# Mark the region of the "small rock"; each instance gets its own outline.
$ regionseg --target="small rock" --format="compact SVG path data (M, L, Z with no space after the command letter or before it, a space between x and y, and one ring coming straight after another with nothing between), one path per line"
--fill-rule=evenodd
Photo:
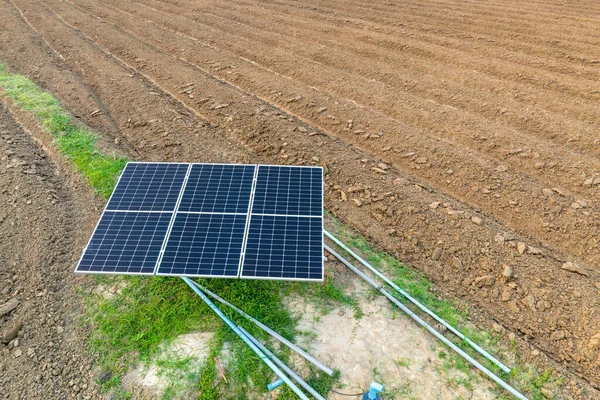
M502 276L507 279L508 279L512 276L513 272L513 269L509 266L505 264L502 264L503 266Z
M542 250L536 247L530 246L527 247L527 251L529 254L536 255L540 255L542 254Z
M419 157L414 161L418 164L425 164L427 162L427 158L423 157Z
M17 358L21 356L22 354L22 350L17 348L13 352L13 358Z
M353 193L358 192L364 190L361 187L357 186L351 186L346 190L350 193Z
M440 202L434 202L428 205L429 208L434 210L437 209L440 204Z
M553 391L550 389L544 386L540 389L540 392L544 397L548 399L552 399L553 397Z
M362 203L359 199L353 198L352 200L358 208L359 207L363 204Z
M320 161L319 157L315 157L317 156L313 157L312 156L312 160L318 163L319 161L320 163Z
M560 330L552 333L550 337L550 340L556 341L564 339L565 337L566 336L564 331Z
M474 281L474 283L477 287L490 286L494 283L494 278L490 275L487 275L476 278Z
M502 326L497 323L493 323L492 328L497 332L502 332L503 330Z
M542 192L545 196L549 197L553 195L555 193L551 190L553 189L548 188L544 188L543 190L542 188Z
M440 259L442 254L442 249L440 248L436 248L433 253L432 256L433 260L437 260L436 261Z
M527 245L525 243L521 242L520 241L517 245L517 249L519 253L520 254L524 254L525 250L527 249Z
M567 271L579 274L587 277L589 276L587 272L582 268L578 265L572 262L566 262L562 264L561 268Z
M119 144L120 146L120 140L119 138L115 138L114 140L114 144L118 146Z
M535 349L531 352L531 353L532 356L536 357L540 355L540 354L539 350Z
M481 225L482 223L482 219L480 217L474 216L471 218L472 222L473 222L477 225Z
M327 107L321 107L318 109L318 113L322 113L326 111L327 109Z
M531 294L526 297L527 304L533 311L537 311L535 307L535 297Z
M11 312L19 305L19 301L15 298L11 298L11 299L2 305L0 305L0 317Z
M389 169L389 166L384 163L379 163L378 166L380 169L385 170Z
M494 240L497 243L501 245L503 245L505 241L505 237L501 234L499 233L495 235Z
M600 349L600 333L599 331L596 335L592 336L589 342L588 343L588 347L591 351L595 351L599 349Z
M379 174L387 174L387 172L385 170L375 167L370 168L375 172Z
M410 183L407 179L403 178L396 178L392 183L393 185L398 186L405 186L409 184Z
M501 300L504 302L506 302L510 300L511 299L511 295L509 290L505 288L504 288L501 294Z
M305 127L301 126L297 127L297 129L299 132L306 133L308 131Z
M347 200L347 196L345 192L340 190L340 196L342 201L346 202Z

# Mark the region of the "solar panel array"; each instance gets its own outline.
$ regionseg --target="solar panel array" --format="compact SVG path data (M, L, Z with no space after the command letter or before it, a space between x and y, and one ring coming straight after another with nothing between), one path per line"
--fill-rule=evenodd
M323 280L323 206L322 167L167 163L135 163L127 164L75 272L183 276L302 280Z

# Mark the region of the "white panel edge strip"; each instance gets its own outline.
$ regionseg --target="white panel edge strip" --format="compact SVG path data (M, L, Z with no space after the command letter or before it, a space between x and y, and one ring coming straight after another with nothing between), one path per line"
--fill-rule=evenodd
M251 213L253 206L254 199L259 168L260 168L260 165L255 165L254 173L248 208L246 221L239 262L238 266L238 270L237 279L241 278L244 263L247 241L251 219Z

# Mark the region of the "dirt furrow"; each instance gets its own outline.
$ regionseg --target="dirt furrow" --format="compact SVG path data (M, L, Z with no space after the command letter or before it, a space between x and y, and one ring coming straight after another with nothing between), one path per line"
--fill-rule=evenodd
M423 22L417 18L422 17L430 21L437 20L458 27L468 27L467 31L472 31L472 27L476 28L495 27L500 31L512 34L526 32L535 36L540 36L532 26L544 27L544 38L559 39L566 39L576 44L589 33L589 41L582 42L593 46L599 46L593 34L596 22L593 16L588 19L588 26L582 25L586 18L581 15L577 15L577 24L573 24L573 20L565 15L557 18L556 12L547 19L536 16L528 17L528 13L521 9L512 17L507 17L506 12L502 11L495 13L490 12L490 4L485 5L485 13L479 13L475 12L478 3L472 3L466 6L464 2L449 1L441 8L438 3L433 1L415 3L408 2L397 5L370 3L368 6L358 1L349 1L346 5L355 7L363 12L361 16L366 17L378 13L389 15L396 15L406 9L409 22ZM309 0L304 0L303 2L294 4L294 6L301 6L305 4L313 4L320 8L325 5L321 3L308 3ZM334 12L339 14L349 7L336 7ZM556 36L551 36L552 31L556 31Z
M445 78L444 87L455 80L466 81L466 85L473 88L476 98L478 89L490 92L490 96L494 98L505 92L505 97L526 104L528 99L535 99L535 103L539 103L539 99L545 99L544 104L532 104L536 108L527 110L527 115L519 115L510 107L498 106L497 108L489 105L490 98L480 102L479 107L486 108L487 114L494 113L496 118L507 120L518 126L530 126L529 131L534 133L540 131L549 136L575 147L580 151L586 152L596 147L588 145L587 137L593 142L597 137L591 123L597 123L600 116L593 106L594 102L583 102L580 96L572 97L558 94L554 96L545 89L541 88L531 91L528 85L521 84L507 85L505 81L498 78L490 80L487 76L479 72L464 73L464 68L452 67L443 62L436 63L425 58L420 64L405 57L400 59L396 53L403 52L403 48L396 49L390 48L385 55L385 60L395 60L405 72L409 69L403 66L409 65L414 74L426 76L430 73L429 65L440 70L447 74L454 71L454 76L450 75ZM354 72L361 72L368 69L360 66L369 63L369 56L378 58L382 57L381 50L364 53L363 47L354 45L344 51L356 52L355 48L360 48L362 58L368 60L359 62L353 57L349 59L343 55L334 57L330 48L324 51L322 45L314 57L311 53L306 54L306 46L300 45L289 51L295 54L304 53L306 57L318 58L320 62L329 64L352 63L357 64ZM554 134L546 132L546 128L554 129L551 121L541 125L536 115L538 106L562 114L563 125L565 119L572 120L576 127L572 129L557 129L561 134ZM456 89L447 89L450 93L442 102L448 102L449 105L461 107L460 103L455 99L456 95L454 91L461 93L461 86ZM289 47L288 43L295 40L289 37L275 43L267 44L278 48ZM417 91L422 85L404 83L403 89ZM383 75L384 80L397 75L394 71ZM229 32L226 28L231 22L224 22L220 28ZM565 136L565 131L578 133ZM512 111L502 114L503 109ZM547 110L541 109L542 113L548 114ZM438 88L434 93L440 92ZM348 36L343 34L339 37ZM383 41L378 39L379 44ZM527 107L533 106L529 103Z
M588 106L578 101L560 101L564 96L547 96L548 92L540 90L532 91L521 85L507 85L505 81L495 79L475 71L470 71L467 75L462 68L451 68L447 64L416 61L399 56L396 51L380 52L362 49L358 50L356 45L338 50L335 42L329 41L326 51L321 46L311 54L306 46L298 46L296 50L289 50L294 54L303 53L307 56L334 67L341 65L340 69L346 69L415 95L417 99L403 101L404 108L412 107L412 115L426 112L428 99L459 109L458 113L475 114L468 125L473 129L486 131L477 126L482 123L489 124L489 121L476 121L480 114L488 119L502 121L512 128L559 143L580 153L596 156L600 154L600 148L588 145L598 140L596 129L590 122L597 122L600 117L592 103ZM518 133L511 132L509 136L514 139L514 147L520 147ZM279 43L287 43L297 40L298 34L294 34L294 39L285 38ZM303 40L314 34L307 29ZM349 58L343 56L354 52L358 57ZM287 20L281 24L288 27L294 24ZM544 105L538 104L541 96L545 98ZM433 126L440 126L439 122L435 121ZM272 17L268 26L273 26ZM405 117L397 117L409 122ZM340 33L339 37L348 37ZM393 61L394 69L390 66Z
M361 17L351 11L341 12L339 8L324 8L318 2L319 7L303 6L299 3L264 3L261 9L252 8L252 2L238 0L227 4L218 3L218 8L212 3L204 5L213 13L223 7L231 7L231 3L237 8L248 6L256 13L268 13L271 18L286 15L291 16L290 27L298 20L319 21L323 24L341 27L352 27L359 31L385 32L394 35L408 36L423 41L429 42L479 55L486 54L507 63L520 64L554 73L573 74L593 81L597 79L599 72L592 59L582 62L593 50L580 48L581 54L574 53L576 46L571 39L567 45L568 53L558 53L556 47L558 40L548 40L538 45L529 42L533 40L521 32L508 34L505 29L491 30L488 22L482 27L483 31L479 34L455 28L455 24L444 25L445 21L426 18L415 20L415 15L409 11L405 14L397 10L393 18L382 24L382 18L375 18L371 15ZM198 7L201 3L196 2L193 6ZM264 29L271 29L270 25Z
M389 28L389 33L371 32L366 36L363 28L339 27L326 27L321 30L322 35L313 36L313 40L327 44L331 36L338 37L354 36L356 40L381 52L387 50L406 52L418 59L422 58L429 63L436 62L449 68L453 66L459 70L472 69L486 73L493 76L510 65L514 64L510 57L505 57L502 53L498 53L496 58L492 57L486 57L486 61L481 61L481 51L474 57L470 48L446 48L451 39L444 39L442 43L432 43L430 47L427 42L402 32L393 27ZM574 76L567 74L563 74L564 82L557 79L556 71L539 72L540 65L532 66L514 65L514 73L509 76L498 76L503 80L512 80L521 85L528 80L530 84L535 84L547 94L554 84L559 96L572 95L574 100L584 97L591 96L590 100L597 100L600 96L596 76L592 76L588 82L594 86L586 88L571 86L574 81L578 86L582 80L579 73ZM245 18L246 11L252 13L249 9L242 13L236 12L236 8L230 8L226 5L221 4L217 7L210 6L211 12L202 11L195 15L199 22L206 24L216 24L209 19L210 14L222 19L227 23L236 18L236 22L242 25L254 24L254 29L262 27L256 25L256 21L267 19L272 23L274 22L269 13L261 13L266 18ZM298 33L297 31L290 31L290 27L295 25L294 21L300 19L296 17L281 23L281 29L270 31L279 35L288 36L283 44L290 40L294 40ZM256 33L267 37L267 39L274 40L264 33L272 28L263 28ZM185 3L174 1L176 11L183 8ZM219 8L227 8L226 12L216 15ZM160 8L163 2L149 2ZM309 26L312 18L307 18L304 25ZM348 46L345 51L352 52L353 46ZM493 46L488 46L484 54L488 53ZM495 61L490 67L490 58ZM317 26L312 25L313 34ZM402 60L403 64L411 60Z
M355 106L353 111L341 119L323 118L333 124L329 130L341 134L368 151L381 154L381 148L391 143L399 154L409 153L419 149L419 155L414 154L407 158L394 157L394 163L443 188L451 188L450 192L461 198L467 197L471 201L478 202L495 213L510 224L517 225L534 236L538 233L539 225L531 222L531 218L523 219L523 212L540 212L539 216L545 224L545 238L557 248L562 248L566 253L577 256L585 254L592 259L597 256L593 250L587 250L588 246L596 246L593 242L582 243L579 239L572 238L563 227L577 224L582 235L589 234L589 230L594 230L598 227L592 221L595 215L591 209L590 219L583 221L574 216L574 210L570 209L563 213L555 213L576 200L567 196L565 206L555 206L558 196L544 197L542 187L532 182L534 198L531 192L520 188L528 187L531 180L501 166L493 163L477 158L472 158L472 166L465 166L465 160L469 156L463 152L458 152L448 144L437 142L427 143L423 137L412 134L410 129L401 125L396 121L383 121L374 128L381 127L383 132L402 132L404 136L402 144L397 144L394 138L389 135L379 140L357 140L343 124L335 122L363 114L371 127L383 118ZM113 52L123 47L115 40L116 35L111 35L96 22L97 28L81 19L77 24L95 30L87 32ZM169 57L141 46L140 52L135 55L128 53L126 57L136 59L165 59L164 64L170 64ZM291 102L291 109L310 109L317 121L324 116L311 107L306 107L306 101ZM345 113L352 104L348 103L341 106L331 105L332 109L337 107L339 113ZM487 207L485 199L500 198L504 195L504 199L492 202L493 207ZM184 96L178 96L185 102L195 105L195 100L188 99ZM562 240L573 240L569 247L558 243ZM487 182L490 186L473 186L473 182ZM437 176L447 176L446 182L437 180ZM453 165L462 167L448 174ZM419 164L421 155L426 157L425 163ZM197 51L186 55L195 54L204 50L198 47ZM356 119L358 128L361 126L361 119ZM579 246L576 254L572 246ZM558 198L559 203L566 200Z

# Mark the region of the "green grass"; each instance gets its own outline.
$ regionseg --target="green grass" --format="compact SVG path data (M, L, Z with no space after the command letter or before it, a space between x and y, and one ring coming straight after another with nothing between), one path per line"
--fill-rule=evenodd
M70 160L98 194L107 197L111 194L117 178L127 162L125 158L102 154L96 150L97 137L81 124L74 123L71 118L62 108L59 102L49 94L41 89L33 82L25 76L10 73L5 65L0 64L0 86L3 90L3 94L12 99L14 103L19 109L30 112L38 119L53 139L53 143L60 153Z

